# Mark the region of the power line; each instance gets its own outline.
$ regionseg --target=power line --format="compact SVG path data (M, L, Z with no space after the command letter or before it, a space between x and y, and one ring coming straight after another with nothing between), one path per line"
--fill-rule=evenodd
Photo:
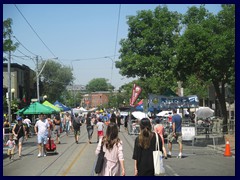
M13 36L13 38L15 38L22 47L27 50L27 51L35 56L38 56L36 54L32 52L23 45L16 37L17 36Z
M25 20L32 30L37 36L44 45L55 58L56 56L54 54L44 42L41 38L33 28L26 18L24 16L21 11L20 11L16 5L17 4L14 4L17 9L22 16Z
M21 51L18 49L16 50L26 57L30 58L31 60L32 57L25 54Z
M121 5L120 3L119 8L118 17L117 30L116 37L115 46L114 55L114 59L115 61L116 51L117 46L118 36L119 25L120 19Z

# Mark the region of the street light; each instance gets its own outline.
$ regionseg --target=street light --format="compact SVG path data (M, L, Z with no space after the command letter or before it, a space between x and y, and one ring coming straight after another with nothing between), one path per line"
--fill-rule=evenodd
M47 95L44 95L43 98L43 100L46 100L47 99Z
M111 74L111 78L110 83L112 86L112 79L113 67L114 61L110 56L106 56L103 58L107 58L111 60L112 62Z

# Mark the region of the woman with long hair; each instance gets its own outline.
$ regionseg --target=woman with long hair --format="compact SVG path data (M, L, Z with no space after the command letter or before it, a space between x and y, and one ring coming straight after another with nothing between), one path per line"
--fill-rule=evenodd
M95 152L96 155L98 155L101 149L101 146L103 146L103 150L105 153L103 167L102 171L97 175L102 176L121 176L119 175L125 176L124 158L123 155L123 144L121 140L119 139L118 134L118 128L116 123L112 123L112 121L107 127L106 134L99 142L97 148Z
M153 151L155 150L156 140L156 136L154 132L152 132L152 127L149 119L147 118L143 118L140 122L140 133L138 137L135 140L133 155L134 163L134 175L137 176L154 176L154 172L153 155ZM160 140L159 142L160 151L162 151L162 143ZM159 141L160 139L159 135L158 134Z

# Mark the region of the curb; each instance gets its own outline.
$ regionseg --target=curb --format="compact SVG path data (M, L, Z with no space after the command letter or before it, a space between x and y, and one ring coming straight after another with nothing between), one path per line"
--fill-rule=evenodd
M219 146L215 146L215 149L214 147L214 145L209 145L206 147L212 148L210 149L214 149L217 151L221 151L219 153L221 152L223 155L225 151L225 145ZM236 157L235 156L235 150L231 150L232 156Z

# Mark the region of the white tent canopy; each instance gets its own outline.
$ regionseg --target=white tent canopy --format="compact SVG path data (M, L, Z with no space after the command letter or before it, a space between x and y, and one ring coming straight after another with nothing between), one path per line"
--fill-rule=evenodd
M157 116L166 117L170 117L168 116L172 115L172 111L162 111L157 114L155 115Z
M144 118L149 118L147 114L148 113L146 113L139 111L135 111L131 113L133 114L132 115L136 118L140 120Z

